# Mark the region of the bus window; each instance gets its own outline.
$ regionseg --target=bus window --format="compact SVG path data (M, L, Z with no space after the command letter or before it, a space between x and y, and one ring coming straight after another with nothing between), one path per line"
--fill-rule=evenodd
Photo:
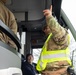
M35 63L37 63L38 60L41 52L41 48L34 48L33 50L34 62Z
M62 3L62 7L61 7L67 16L74 27L76 31L76 9L74 9L76 6L76 1L74 0L63 0Z
M75 33L76 33L76 25L75 25L76 24L76 21L75 20L76 20L76 9L74 9L76 7L76 1L75 0L64 0L62 1L62 7L61 7L62 9L65 13L67 16L71 23L73 27L72 27L71 29L73 31L72 34L70 30L69 31L71 37L71 42L69 46L70 49L70 57L71 57L74 67L74 69L76 74L76 37L75 36L76 34ZM74 32L74 34L72 35L73 32ZM72 28L74 28L72 29ZM73 30L74 29L74 31ZM73 53L74 52L74 53Z

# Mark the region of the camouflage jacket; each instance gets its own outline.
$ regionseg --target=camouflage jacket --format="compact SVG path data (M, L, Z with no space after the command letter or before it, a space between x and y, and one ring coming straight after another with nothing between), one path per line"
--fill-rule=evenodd
M48 40L48 48L47 46L48 49L46 50L53 50L66 49L64 48L68 47L69 43L68 38L68 33L66 29L61 26L53 16L51 17L50 17L46 19L47 25L49 25L49 26L51 30L52 36L52 38L50 38L49 42Z
M69 43L68 38L68 33L66 29L61 26L53 16L51 17L50 17L46 19L47 25L49 25L49 26L51 30L52 36L48 42L47 49L47 51L52 50L62 50L68 47ZM46 71L55 71L65 68L65 71L61 74L59 75L67 75L67 72L65 72L67 68L69 65L67 61L57 61L55 62L47 63L45 70Z
M6 7L2 1L0 1L0 20L4 23L16 34L17 34L17 24L14 16L12 12ZM3 41L3 42L8 44L14 48L16 48L16 46L12 40L1 31L0 32L0 40Z

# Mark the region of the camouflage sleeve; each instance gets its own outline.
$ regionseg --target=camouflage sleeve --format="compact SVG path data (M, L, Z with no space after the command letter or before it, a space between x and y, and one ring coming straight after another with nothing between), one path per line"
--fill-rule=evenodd
M11 23L11 29L14 33L15 34L17 35L17 25L16 21L13 21L12 25ZM8 37L8 44L14 48L17 49L16 44L11 40L12 39Z
M14 14L10 11L9 10L10 19L9 23L9 27L14 33L15 34L17 35L17 22L16 22ZM15 44L11 39L11 38L8 37L8 44L14 48L18 49L17 48Z
M53 35L53 39L56 43L61 45L67 43L68 42L68 38L67 34L68 34L67 30L61 26L53 16L52 17L48 17L46 20L47 26L48 24L50 28Z

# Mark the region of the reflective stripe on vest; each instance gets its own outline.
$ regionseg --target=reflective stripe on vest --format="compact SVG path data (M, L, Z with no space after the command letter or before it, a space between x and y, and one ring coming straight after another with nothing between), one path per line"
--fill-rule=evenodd
M46 64L49 62L59 61L66 60L71 66L71 61L69 57L68 58L69 50L67 47L65 50L61 50L47 51L47 50L46 46L48 41L50 38L52 34L50 34L47 39L42 49L41 56L40 54L40 59L39 59L36 67L38 71L41 71L45 69L46 68Z
M65 54L61 53L57 53L59 54L55 54L43 55L43 60L49 59L60 58L66 57L66 54L64 53Z

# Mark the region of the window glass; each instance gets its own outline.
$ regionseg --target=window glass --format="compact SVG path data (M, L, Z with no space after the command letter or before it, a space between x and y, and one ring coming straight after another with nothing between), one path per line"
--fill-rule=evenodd
M76 31L76 8L75 10L76 4L76 0L63 0L62 3L62 7L61 7L69 19L73 26ZM70 50L70 56L72 60L74 66L75 74L76 72L76 41L75 41L73 36L72 35L70 29L69 32L71 37L71 41L69 46Z
M63 0L62 3L62 8L65 13L71 22L75 29L76 31L76 8L75 10L76 4L76 0Z
M20 36L19 32L17 32L17 36L21 42L21 46L20 53L23 54L24 54L24 46L26 43L26 32L22 32L21 37Z
M37 63L38 60L41 52L41 48L35 48L37 49L33 49L33 53L34 59L34 63Z
M76 21L76 9L74 9L76 5L76 0L63 0L62 3L62 7L61 7L69 19L73 26L76 31L76 24L75 26L76 22L75 19ZM72 52L75 48L76 50L75 42L76 44L76 41L75 41L73 36L70 30L69 31L71 38L70 37L71 41L70 46L69 47Z

